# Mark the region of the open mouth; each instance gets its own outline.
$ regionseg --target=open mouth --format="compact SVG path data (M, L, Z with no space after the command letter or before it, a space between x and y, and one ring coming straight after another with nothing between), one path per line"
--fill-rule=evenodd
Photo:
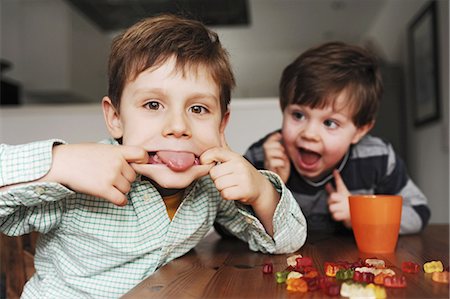
M194 154L195 153L180 151L169 151L164 150L160 151L150 152L149 153L150 158L148 164L163 164L170 168L172 171L181 172L186 170L195 165L200 165L200 161L199 157Z
M316 152L302 148L300 148L299 151L302 163L305 165L309 166L313 165L317 162L318 162L321 157L321 155Z

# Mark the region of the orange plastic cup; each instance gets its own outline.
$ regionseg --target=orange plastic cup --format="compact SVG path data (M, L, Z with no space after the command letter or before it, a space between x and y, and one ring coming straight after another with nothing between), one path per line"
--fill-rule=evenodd
M395 195L350 195L349 201L352 227L357 245L359 251L366 253L374 253L381 254L394 252L396 247L400 226L402 207L402 197Z

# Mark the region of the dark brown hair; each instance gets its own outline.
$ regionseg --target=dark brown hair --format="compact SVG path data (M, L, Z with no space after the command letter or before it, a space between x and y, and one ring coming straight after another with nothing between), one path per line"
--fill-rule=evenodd
M333 105L338 95L344 91L348 93L348 104L353 114L353 123L358 127L371 123L375 120L383 90L381 75L376 57L367 50L360 47L339 42L330 42L310 49L303 53L293 62L284 69L279 86L280 106L283 111L290 104L304 105L314 108L323 108L329 105Z
M184 73L193 70L200 66L204 66L210 73L213 79L219 86L222 117L227 110L231 96L231 89L235 86L235 82L227 52L222 46L216 33L208 29L201 22L172 15L163 15L145 19L137 23L115 38L112 44L108 70L108 94L115 108L119 109L121 96L126 83L133 80L142 72L150 67L162 65L168 58L176 57L176 69Z

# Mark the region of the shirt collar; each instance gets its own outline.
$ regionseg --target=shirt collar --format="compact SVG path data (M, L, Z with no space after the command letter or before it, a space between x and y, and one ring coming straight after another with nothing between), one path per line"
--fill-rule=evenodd
M332 178L333 180L333 175L331 172L330 174L321 180L317 182L312 181L304 177L303 178L306 183L314 187L320 187L324 185L330 181ZM350 153L350 151L347 151L347 152L341 161L339 166L337 168L338 171L341 172L345 165L348 160Z

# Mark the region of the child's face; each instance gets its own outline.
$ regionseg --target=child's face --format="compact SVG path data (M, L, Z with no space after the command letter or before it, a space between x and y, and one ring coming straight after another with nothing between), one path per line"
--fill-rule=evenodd
M209 148L220 146L228 118L228 112L222 120L219 96L219 89L205 68L199 66L196 73L188 68L184 76L175 69L175 60L171 58L157 68L150 68L139 74L135 80L127 83L124 88L121 100L120 114L110 105L109 97L103 100L103 109L110 111L105 113L110 133L115 138L122 138L122 145L131 145L143 147L151 157L142 174L150 178L163 188L185 188L198 178L208 173L212 165L199 165L199 156Z
M359 129L354 125L349 107L345 105L346 101L346 95L343 91L338 97L334 103L324 108L317 108L313 109L307 106L303 106L294 104L287 106L283 113L283 119L282 132L284 145L293 164L298 173L307 178L314 181L319 180L330 173L337 165L348 150L351 144L357 143L370 129L373 125L368 125Z

